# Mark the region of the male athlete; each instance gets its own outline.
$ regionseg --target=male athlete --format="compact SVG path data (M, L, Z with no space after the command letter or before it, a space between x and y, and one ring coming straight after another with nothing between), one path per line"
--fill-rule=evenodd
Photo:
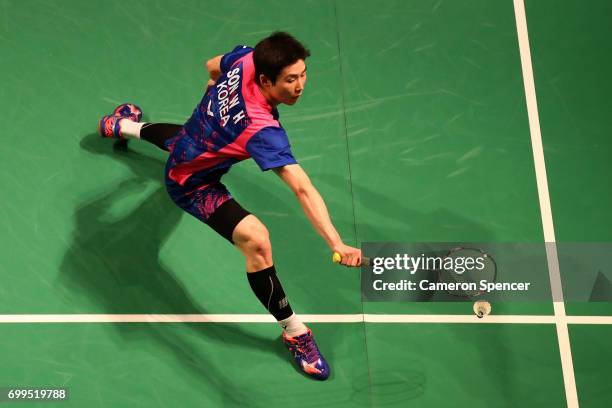
M245 257L248 281L255 295L281 325L283 340L301 370L313 378L324 380L329 376L330 368L318 349L311 330L305 326L291 308L275 270L268 231L262 222L236 202L220 179L235 163L252 157L263 171L271 169L286 183L295 194L309 220L331 249L341 255L343 266L358 266L361 261L361 250L344 244L331 221L324 201L292 154L286 132L278 121L279 115L276 107L280 104L294 105L303 93L306 80L306 58L311 54L300 42L285 32L276 32L258 43L254 49L246 46L238 46L228 53L214 57L205 63L210 77L206 92L190 118L184 125L153 123L141 123L142 111L134 104L123 104L116 108L113 114L105 116L99 121L99 132L104 137L123 139L136 138L148 141L170 152L166 167L166 186L170 196L177 205L212 228L238 248Z

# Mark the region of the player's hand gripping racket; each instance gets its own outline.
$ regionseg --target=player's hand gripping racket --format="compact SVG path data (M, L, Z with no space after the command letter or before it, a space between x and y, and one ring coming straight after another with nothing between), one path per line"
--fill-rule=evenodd
M338 252L334 252L332 258L332 262L337 264L341 262L342 261L342 257ZM361 265L368 267L371 265L371 259L368 257L362 256L361 261Z

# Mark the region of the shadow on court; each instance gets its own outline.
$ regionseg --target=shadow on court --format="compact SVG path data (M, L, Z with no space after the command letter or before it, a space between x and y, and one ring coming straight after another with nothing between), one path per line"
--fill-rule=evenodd
M60 282L70 289L81 292L102 306L107 314L206 314L175 275L159 258L160 249L179 223L182 212L169 198L162 183L164 163L124 148L113 148L109 141L100 139L97 135L88 135L81 141L81 147L91 153L105 155L128 166L134 175L78 206L74 214L75 224L72 240L61 265ZM262 337L228 324L187 324L189 328L208 342L200 343L187 332L170 328L165 324L114 324L124 341L139 342L156 341L177 358L183 366L213 386L228 403L246 405L256 391L242 385L238 386L223 373L223 369L212 363L205 345L211 341L235 347L238 355L241 348L266 352L291 364L289 355L277 338ZM151 190L152 185L154 190L126 213L115 215L109 210L116 200ZM251 365L237 356L224 364L243 365L245 370L251 369ZM216 280L202 276L212 282Z

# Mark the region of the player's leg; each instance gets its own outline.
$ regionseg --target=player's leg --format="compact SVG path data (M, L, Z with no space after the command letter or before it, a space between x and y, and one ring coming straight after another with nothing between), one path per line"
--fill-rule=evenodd
M232 233L232 241L245 257L247 273L252 273L272 266L272 253L271 244L269 238L269 233L266 227L258 218L250 213L237 224Z
M232 198L229 192L223 184L219 182L212 183L205 188L187 191L181 186L169 180L167 184L168 191L176 204L195 217L206 223L210 227L238 248L245 256L247 275L249 283L255 294L261 302L280 324L290 337L306 333L307 329L293 312L287 300L282 286L276 275L276 271L273 264L271 247L268 230L257 218L246 210Z
M142 112L140 108L133 104L125 103L117 107L111 115L105 115L99 122L98 129L101 136L110 138L125 139L141 139L149 142L164 150L168 150L165 142L176 135L182 129L182 125L163 123L148 123L140 122L142 116Z
M258 219L243 208L233 199L223 184L217 181L201 189L188 190L167 178L166 183L169 194L178 206L205 223L238 248L245 257L248 281L253 291L262 304L275 318L283 329L283 339L301 370L317 379L325 379L329 376L330 368L319 351L310 329L305 326L293 311L288 301L273 264L272 253L268 230Z
M307 328L294 313L287 299L283 288L278 278L273 262L271 245L267 228L255 215L249 214L236 225L232 233L232 241L245 257L247 274L250 286L255 294L264 306L279 322L286 333L290 336L300 335L307 332Z
M168 151L168 147L166 145L166 141L177 135L183 127L182 125L163 123L140 123L133 127L131 132L124 132L129 139L129 137L142 139L155 145L160 149ZM126 128L128 128L133 125L133 122L128 121L125 122Z
M311 330L307 328L293 311L288 301L273 264L272 251L268 230L262 222L251 214L242 219L233 230L232 239L235 245L245 256L248 280L253 291L263 305L276 319L283 329L283 340L292 354L299 368L309 375L322 380L329 378L330 368L318 349Z

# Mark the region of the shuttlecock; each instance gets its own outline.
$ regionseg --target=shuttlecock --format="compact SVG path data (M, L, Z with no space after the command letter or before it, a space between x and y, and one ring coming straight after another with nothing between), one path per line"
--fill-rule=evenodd
M473 306L473 310L475 314L478 318L482 318L485 316L489 315L491 312L491 305L488 301L480 300L481 301L476 301Z

